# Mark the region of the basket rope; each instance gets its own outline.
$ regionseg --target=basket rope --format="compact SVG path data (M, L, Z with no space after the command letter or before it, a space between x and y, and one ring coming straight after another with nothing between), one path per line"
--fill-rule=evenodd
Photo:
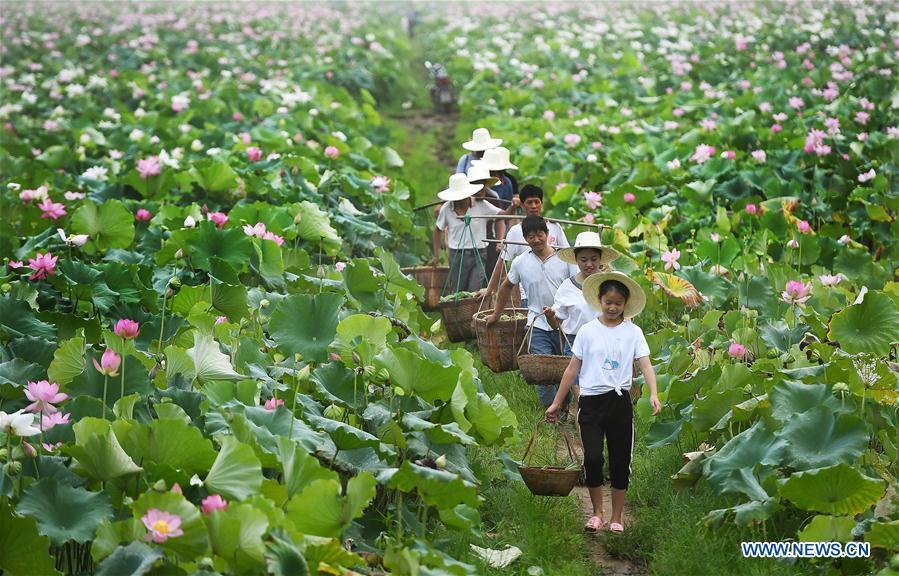
M530 468L533 457L532 450L535 444L537 434L541 425L545 424L545 420L537 420L537 421L521 461L526 463ZM564 438L569 456L572 462L577 463L571 444L571 441L567 433L564 429L558 428Z

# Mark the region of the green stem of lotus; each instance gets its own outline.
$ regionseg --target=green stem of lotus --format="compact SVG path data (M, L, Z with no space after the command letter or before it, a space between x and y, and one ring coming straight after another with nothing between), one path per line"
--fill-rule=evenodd
M164 289L163 294L162 311L160 331L159 341L158 345L157 356L160 356L162 352L165 317L165 313L167 297L167 293L169 288L169 284L167 283Z
M292 434L296 417L295 415L296 401L298 393L298 387L299 383L297 365L297 355L294 353L294 385L292 393L291 414L291 419L289 433L288 437L292 439Z
M121 374L120 395L120 399L124 397L125 393L125 369L126 357L124 351L124 345L123 347L121 363Z
M107 402L108 380L108 375L104 375L103 397L102 414L102 418L105 419L106 417Z

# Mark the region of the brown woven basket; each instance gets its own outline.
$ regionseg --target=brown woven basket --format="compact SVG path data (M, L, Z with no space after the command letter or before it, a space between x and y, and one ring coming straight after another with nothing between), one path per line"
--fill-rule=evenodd
M580 468L573 469L554 466L538 467L530 466L529 460L526 465L519 465L519 471L523 480L532 494L543 496L567 496L576 484L581 472ZM538 421L522 459L523 462L527 460L535 442L537 432L542 421ZM574 463L576 462L569 438L566 431L560 430L565 440L569 455Z
M492 310L486 310L476 313L472 320L476 332L481 359L483 363L496 373L518 369L517 356L516 352L523 341L526 333L527 309L517 308L505 308L502 313L510 315L521 315L521 317L510 320L500 320L488 329L486 321Z
M524 342L519 345L517 363L522 377L530 385L558 385L572 357L561 355L554 355L521 353ZM529 349L534 323L528 328L526 341ZM560 330L560 332L567 342L567 337Z
M472 324L472 320L474 316L480 309L482 297L474 297L457 300L440 302L438 306L443 318L443 323L447 333L448 339L452 342L459 342L477 338Z
M445 266L418 266L402 268L402 272L411 276L420 284L425 288L425 294L422 303L422 308L427 311L437 310L441 295L441 291L446 281L447 276L449 272L449 267Z

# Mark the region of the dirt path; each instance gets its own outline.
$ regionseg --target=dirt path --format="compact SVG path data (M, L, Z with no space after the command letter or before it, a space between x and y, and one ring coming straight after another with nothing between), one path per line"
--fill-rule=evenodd
M643 567L630 561L613 557L605 548L602 543L603 536L587 534L587 552L590 558L600 570L596 575L613 576L642 576L648 574ZM587 487L578 485L574 487L573 494L578 497L584 522L592 516L593 507ZM607 523L612 516L611 497L610 487L607 485L603 487L603 518ZM582 460L583 452L580 436L575 429L569 430L573 449L578 459ZM626 502L623 514L622 521L626 529L632 521L632 514L630 506ZM563 459L569 458L563 443L557 448L558 456Z

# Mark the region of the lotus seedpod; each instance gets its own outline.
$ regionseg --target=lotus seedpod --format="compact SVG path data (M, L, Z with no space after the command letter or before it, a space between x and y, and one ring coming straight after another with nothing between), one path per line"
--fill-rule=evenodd
M7 467L11 475L18 475L22 469L22 465L21 461L16 460L7 463Z

